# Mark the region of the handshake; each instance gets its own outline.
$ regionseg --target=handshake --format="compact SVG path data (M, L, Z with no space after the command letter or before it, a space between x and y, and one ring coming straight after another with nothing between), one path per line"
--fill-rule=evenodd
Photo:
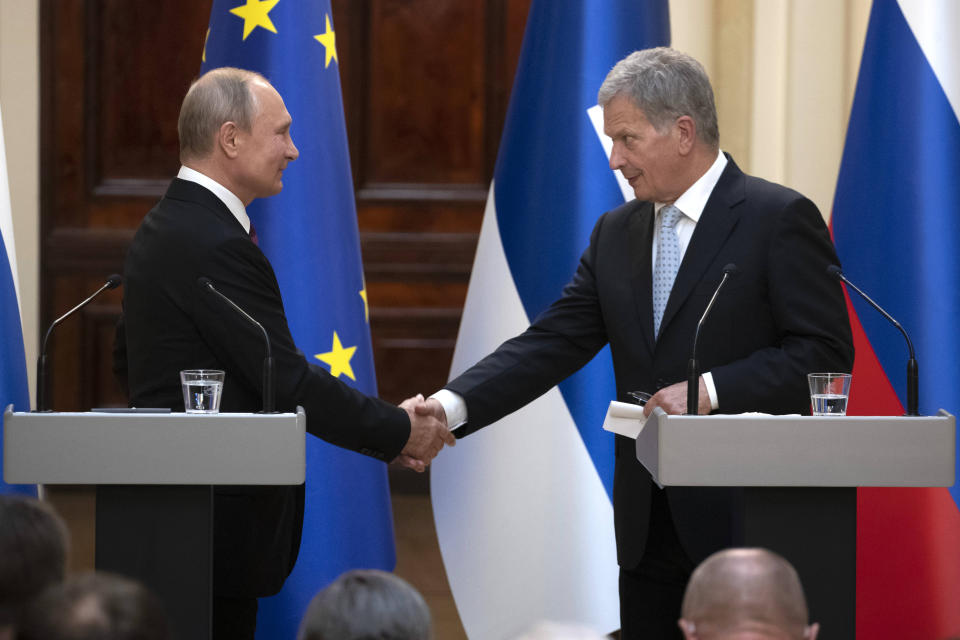
M398 457L393 461L418 472L422 472L445 445L454 446L456 441L447 424L446 414L440 402L433 398L427 399L419 394L403 401L399 406L407 412L411 426L409 439Z

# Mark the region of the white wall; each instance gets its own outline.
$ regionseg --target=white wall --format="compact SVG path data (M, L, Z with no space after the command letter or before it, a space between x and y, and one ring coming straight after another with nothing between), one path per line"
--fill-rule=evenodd
M39 16L39 0L0 0L0 99L13 220L21 301L21 309L31 393L33 398L35 386L35 365L38 347L39 279Z

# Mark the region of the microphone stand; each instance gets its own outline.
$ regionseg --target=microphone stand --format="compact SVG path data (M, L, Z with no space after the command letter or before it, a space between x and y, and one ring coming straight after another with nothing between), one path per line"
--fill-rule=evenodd
M726 265L723 269L723 278L714 293L696 327L691 354L688 364L687 375L687 410L686 415L698 415L699 395L699 364L696 357L697 348L701 329L719 294L724 285L730 277L737 274L739 270L736 265L731 263Z

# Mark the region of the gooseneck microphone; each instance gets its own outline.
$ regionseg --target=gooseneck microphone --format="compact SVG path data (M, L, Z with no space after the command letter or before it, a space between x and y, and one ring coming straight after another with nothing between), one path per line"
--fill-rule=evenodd
M36 406L35 411L40 412L50 411L48 404L48 378L47 357L46 353L48 342L54 328L70 316L88 304L101 293L106 290L117 288L123 282L120 274L112 274L100 288L82 302L55 320L49 327L43 340L37 363L37 375Z
M896 320L865 293L846 277L838 265L829 265L826 270L829 275L845 283L851 288L900 331L907 343L909 354L909 359L907 365L907 416L919 416L918 405L918 366L913 345L907 333L900 323Z
M735 264L730 263L723 267L723 278L716 289L696 327L690 359L688 363L687 392L687 415L698 415L699 385L699 366L696 356L698 343L701 329L721 290L729 278L738 274L739 270Z
M216 289L209 277L201 276L197 281L200 286L214 294L224 301L249 322L259 328L263 335L265 347L265 355L262 374L263 382L263 408L261 413L268 414L276 413L275 404L274 361L272 354L269 337L263 325L251 316L231 299Z

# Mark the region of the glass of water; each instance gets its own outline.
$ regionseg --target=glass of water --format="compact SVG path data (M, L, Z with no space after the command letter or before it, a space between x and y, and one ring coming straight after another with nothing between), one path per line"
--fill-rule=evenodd
M225 375L224 371L220 370L199 369L180 371L186 413L214 414L219 412L221 398Z
M810 373L807 377L811 398L812 412L814 416L841 416L846 415L847 406L851 381L851 373Z

